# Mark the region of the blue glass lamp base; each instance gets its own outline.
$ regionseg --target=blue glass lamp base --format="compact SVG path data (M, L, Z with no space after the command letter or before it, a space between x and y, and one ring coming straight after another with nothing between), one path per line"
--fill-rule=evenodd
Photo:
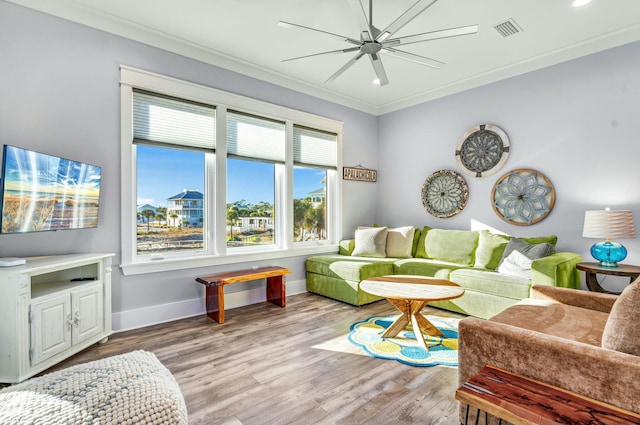
M593 245L590 250L592 256L600 262L600 266L609 267L617 267L619 262L625 259L627 255L627 251L625 247L616 242L608 241L603 241Z

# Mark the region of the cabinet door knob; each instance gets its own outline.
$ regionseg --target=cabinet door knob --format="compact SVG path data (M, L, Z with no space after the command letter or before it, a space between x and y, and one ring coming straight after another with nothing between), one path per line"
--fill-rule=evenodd
M74 319L73 319L71 314L67 314L67 318L66 322L68 330L71 330L74 324Z
M80 314L78 310L76 310L74 315L73 324L77 327L79 327L80 321L81 321Z

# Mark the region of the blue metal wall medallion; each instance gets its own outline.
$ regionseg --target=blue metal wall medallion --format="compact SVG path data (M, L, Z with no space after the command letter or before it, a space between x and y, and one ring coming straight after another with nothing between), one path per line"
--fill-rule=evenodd
M538 171L522 168L524 169L516 169L505 174L496 182L492 191L492 206L496 214L503 220L511 224L522 226L532 225L544 219L553 209L555 202L555 191L553 185L547 177Z

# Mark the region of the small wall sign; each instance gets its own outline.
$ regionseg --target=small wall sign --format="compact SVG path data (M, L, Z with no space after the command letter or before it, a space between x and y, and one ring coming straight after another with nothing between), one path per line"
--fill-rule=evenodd
M343 179L346 180L364 181L369 182L377 182L377 171L375 170L367 169L359 167L343 167Z

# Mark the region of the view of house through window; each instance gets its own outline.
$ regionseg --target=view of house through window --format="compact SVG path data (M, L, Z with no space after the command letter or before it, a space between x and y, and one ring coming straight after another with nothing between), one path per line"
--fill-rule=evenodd
M293 203L294 225L294 242L302 242L312 240L327 240L326 211L326 190L327 170L323 169L297 166L294 169L294 198Z
M270 163L237 159L228 159L227 164L227 199L232 202L227 202L226 218L227 222L227 247L237 247L274 244L274 211L275 177L275 165Z
M137 210L137 253L141 255L166 252L204 249L204 211L205 153L183 149L163 148L141 145L137 145L137 167L138 171L137 184L138 203Z

